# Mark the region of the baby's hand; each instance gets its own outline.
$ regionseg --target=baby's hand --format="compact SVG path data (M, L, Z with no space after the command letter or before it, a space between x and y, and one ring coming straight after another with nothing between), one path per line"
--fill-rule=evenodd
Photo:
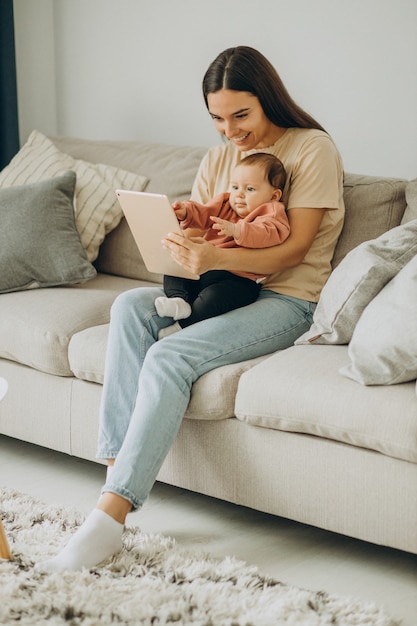
M223 219L214 216L210 216L210 218L214 223L212 227L214 230L218 230L220 235L225 235L231 236L234 238L238 238L240 233L239 225Z
M181 221L185 220L187 216L187 210L184 202L177 201L172 204L172 206L176 214L177 220Z

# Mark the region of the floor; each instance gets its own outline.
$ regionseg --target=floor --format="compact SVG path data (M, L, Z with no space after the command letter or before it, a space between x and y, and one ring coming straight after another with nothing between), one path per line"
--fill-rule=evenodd
M384 607L391 616L402 620L402 626L417 626L417 556L373 545L272 516L165 485L157 482L143 510L128 517L128 525L140 525L144 532L160 533L174 537L181 545L205 551L217 557L232 555L259 568L260 573L299 587L330 592L374 602ZM0 486L17 489L47 503L71 506L88 514L95 503L106 472L103 466L71 457L5 437L0 435Z

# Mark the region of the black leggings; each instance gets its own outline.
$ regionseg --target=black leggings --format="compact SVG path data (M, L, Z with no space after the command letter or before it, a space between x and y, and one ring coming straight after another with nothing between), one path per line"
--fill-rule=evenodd
M260 284L253 280L236 275L230 272L214 270L205 273L197 280L187 279L170 276L164 276L164 291L168 297L180 297L190 304L192 308L191 316L178 322L182 329L201 320L216 316L252 303L257 299L260 289Z

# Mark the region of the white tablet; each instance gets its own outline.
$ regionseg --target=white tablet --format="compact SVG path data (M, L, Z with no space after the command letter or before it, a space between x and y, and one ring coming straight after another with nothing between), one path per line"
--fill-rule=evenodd
M151 272L193 279L199 279L198 275L193 274L176 263L172 258L168 251L164 249L161 242L170 231L183 235L174 211L167 196L162 194L122 190L118 189L116 193L121 207L147 269Z

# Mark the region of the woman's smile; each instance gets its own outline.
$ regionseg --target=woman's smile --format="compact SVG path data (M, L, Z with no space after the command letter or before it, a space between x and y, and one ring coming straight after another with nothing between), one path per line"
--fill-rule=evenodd
M244 143L249 137L251 133L249 132L247 132L247 133L239 137L228 137L229 140L233 141L236 145L240 145Z
M217 130L233 143L239 150L243 151L272 146L285 130L276 126L267 118L257 97L250 93L231 90L223 89L216 92L208 94L207 100L210 114Z

